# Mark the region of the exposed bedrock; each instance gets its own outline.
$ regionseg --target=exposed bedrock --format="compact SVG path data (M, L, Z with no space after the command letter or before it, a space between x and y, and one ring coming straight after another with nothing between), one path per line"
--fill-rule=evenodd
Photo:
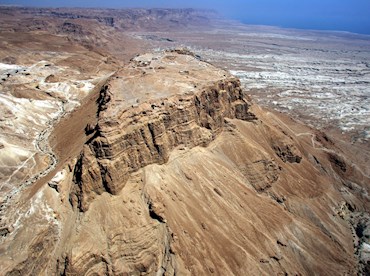
M248 111L250 103L241 90L239 80L233 78L217 81L214 85L205 87L198 92L180 96L176 95L168 98L150 102L146 102L129 110L125 110L118 116L109 116L109 110L100 114L99 121L95 129L95 135L85 146L75 166L74 185L70 200L73 206L77 206L82 211L86 211L92 199L98 194L105 192L116 194L122 189L131 173L147 165L154 163L162 164L167 161L171 150L180 145L184 145L189 148L208 145L222 129L225 123L225 118L235 118L248 121L256 120L255 115ZM106 86L102 91L98 102L101 107L99 111L107 110L106 103L113 95Z
M66 143L64 150L73 157L39 194L39 201L48 203L39 211L47 217L30 230L41 235L52 225L58 226L51 240L46 240L43 251L51 254L38 254L39 244L36 248L26 235L18 230L17 245L28 244L29 249L20 256L15 245L6 248L9 256L3 272L22 273L31 265L32 258L36 259L32 273L48 275L183 275L245 275L246 271L252 275L302 274L352 274L356 270L359 257L365 265L367 255L360 248L367 248L367 240L352 238L351 229L362 229L362 213L367 212L365 195L367 179L329 138L286 117L263 109L253 104L241 89L239 81L226 73L185 53L166 52L161 54L147 54L136 57L129 65L110 77L80 109L59 126L63 136L72 137L80 143L76 150ZM351 214L358 214L359 220L351 220ZM26 222L35 221L32 213ZM354 255L354 243L359 254Z
M2 169L12 178L3 187L4 200L10 195L6 189L14 189L18 194L5 204L0 203L0 275L358 275L368 275L370 260L370 198L369 155L357 143L351 145L331 132L318 131L293 120L281 113L254 105L241 89L239 81L227 72L203 61L201 57L184 49L159 51L131 57L147 47L155 47L160 42L181 43L181 36L168 32L158 22L169 22L168 28L185 26L189 31L191 11L140 11L58 10L59 14L67 14L69 18L52 15L57 10L22 9L12 15L13 9L7 8L1 21L5 23L1 36L3 40L0 60L22 64L21 68L3 64L5 78L2 82L5 112L4 135L0 148L5 161L18 152L19 166L5 162ZM195 36L208 44L239 34L243 36L241 49L245 58L249 60L248 70L255 71L253 47L257 45L259 54L271 59L271 36L256 36L260 43L239 28L199 33L203 20L199 17ZM42 169L51 161L40 156L31 158L35 144L31 143L32 133L41 130L44 138L37 147L46 147L49 139L51 153L59 158L52 171ZM55 96L58 103L62 100L67 114L45 132L45 122L56 117L52 113L59 112L59 104L54 107L47 104ZM263 91L270 99L271 91L293 98L303 94L298 91L270 87ZM142 29L146 26L159 29L162 33L119 33L123 29ZM19 190L26 176L36 174L45 176ZM234 61L242 56L232 54L221 66L234 67ZM263 78L252 78L246 88L260 87ZM284 43L279 46L289 60L295 57L286 52L288 38L284 35ZM265 73L274 81L280 66ZM245 39L251 42L252 53L245 53ZM308 84L303 91L304 97L316 89ZM321 90L320 99L330 101L326 92ZM127 19L118 19L123 13L134 16ZM90 18L73 17L69 14L84 14ZM34 25L31 16L42 15ZM262 42L269 40L266 47L260 47ZM132 61L121 67L121 61ZM294 38L292 44L301 44Z

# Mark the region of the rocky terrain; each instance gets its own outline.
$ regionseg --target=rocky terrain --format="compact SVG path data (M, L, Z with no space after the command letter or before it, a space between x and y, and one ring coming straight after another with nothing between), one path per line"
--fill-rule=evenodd
M341 86L353 104L358 98L349 95L351 88L363 87L366 102L366 68L359 64L355 66L347 58L340 59L337 74L330 69L333 61L319 55L320 65L295 53L263 56L264 47L259 56L226 54L222 48L229 34L217 32L216 26L241 28L203 11L187 10L107 10L2 8L0 68L1 138L0 275L181 275L307 275L368 274L370 270L369 201L370 167L365 135L348 142L345 136L333 135L303 124L279 112L259 106L252 99L267 104L272 100L283 107L290 106L289 112L296 111L294 89L307 88L304 105L326 89L331 90L341 75L344 79L350 73L343 69L352 66L354 75ZM331 123L323 112L308 116L303 112L295 117L320 126ZM307 73L317 67L332 73L315 87L314 76ZM208 49L196 38L201 33L218 38L220 43ZM256 40L271 39L280 43L288 39L286 34L273 37L257 28ZM186 42L196 51L172 47ZM341 120L334 128L347 127L350 120ZM359 115L358 126L366 126L367 118ZM289 51L280 45L269 45L277 51ZM366 55L366 46L357 56ZM300 38L306 43L311 34ZM194 31L201 23L203 30ZM194 30L178 32L181 28ZM236 41L236 48L243 43Z

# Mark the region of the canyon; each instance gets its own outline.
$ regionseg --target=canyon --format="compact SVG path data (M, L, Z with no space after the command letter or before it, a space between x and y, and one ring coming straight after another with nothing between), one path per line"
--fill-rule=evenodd
M331 68L331 76L315 86L314 77L304 78L308 71L332 65L323 63L312 65L313 60L299 60L299 70L289 63L303 56L285 55L278 61L275 55L239 58L241 53L225 55L225 38L243 30L244 36L251 37L251 30L257 39L271 39L271 29L261 29L227 21L210 11L156 9L152 10L46 9L1 7L0 83L1 127L0 158L0 274L5 275L210 275L299 275L368 274L370 270L370 233L369 194L370 176L368 135L366 62L355 68L344 57L336 74ZM353 112L333 126L336 119L325 121L325 113L312 112L314 103L301 113L295 111L308 103L291 100L305 88L305 99L318 98L324 93L332 93L337 79L355 70L349 85L344 85L351 106L362 103L364 112ZM274 43L286 43L286 30L275 30ZM350 95L352 87L362 91L358 98ZM351 51L367 39L358 37ZM357 56L369 58L366 46ZM210 38L207 47L198 37ZM326 105L337 111L329 100ZM311 32L303 38L313 37Z

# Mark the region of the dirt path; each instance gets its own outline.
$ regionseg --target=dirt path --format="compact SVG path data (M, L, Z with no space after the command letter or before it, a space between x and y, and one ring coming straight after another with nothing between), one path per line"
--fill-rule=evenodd
M24 189L31 185L41 178L45 176L55 169L58 162L58 159L54 152L49 144L48 140L53 128L58 121L66 115L65 107L66 101L62 100L58 102L59 109L57 116L49 120L46 124L46 128L39 133L36 137L35 142L35 147L37 151L48 157L49 163L47 167L41 171L36 174L32 176L17 187L13 188L0 203L0 241L10 233L13 229L16 222L20 220L21 213L17 212L19 205L19 197ZM8 183L15 174L14 172L8 180Z

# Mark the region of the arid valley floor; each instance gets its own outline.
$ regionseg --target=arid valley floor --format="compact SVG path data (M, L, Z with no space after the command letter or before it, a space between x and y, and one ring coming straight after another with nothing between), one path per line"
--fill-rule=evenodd
M227 20L210 11L199 10L141 9L124 10L102 9L55 9L0 7L0 275L370 275L370 36L347 33L286 29L264 26L250 26Z

